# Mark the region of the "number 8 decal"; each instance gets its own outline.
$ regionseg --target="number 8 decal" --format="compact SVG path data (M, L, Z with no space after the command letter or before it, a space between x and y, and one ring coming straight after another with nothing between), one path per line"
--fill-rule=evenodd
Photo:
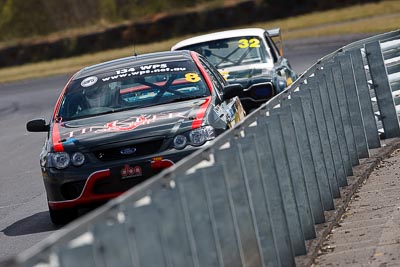
M199 74L193 73L186 73L185 76L186 81L191 82L197 82L201 80L199 76L197 75Z

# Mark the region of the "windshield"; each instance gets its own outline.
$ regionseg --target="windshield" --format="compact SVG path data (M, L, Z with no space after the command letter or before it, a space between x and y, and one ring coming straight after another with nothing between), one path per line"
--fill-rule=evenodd
M238 37L209 41L180 48L180 50L185 49L195 51L206 57L213 65L219 69L243 65L259 63L267 63L267 61L271 60L270 56L267 54L265 46L263 42L259 37L253 36L247 36L245 37Z
M65 121L116 112L181 101L200 97L209 96L210 92L196 66L192 61L176 61L174 62L164 62L156 64L140 65L133 65L127 68L119 69L107 73L75 80L70 83L65 93L57 116L59 121Z

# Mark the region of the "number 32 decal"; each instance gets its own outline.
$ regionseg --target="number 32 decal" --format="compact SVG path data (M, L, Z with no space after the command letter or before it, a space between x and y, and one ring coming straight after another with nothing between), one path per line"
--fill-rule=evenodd
M253 39L240 39L238 42L238 47L241 48L248 48L248 47L252 48L256 48L260 47L260 40L255 38L251 38Z

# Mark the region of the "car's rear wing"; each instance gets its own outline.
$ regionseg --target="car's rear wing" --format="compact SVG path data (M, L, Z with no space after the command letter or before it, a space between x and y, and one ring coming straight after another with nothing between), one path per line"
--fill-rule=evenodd
M272 29L267 29L266 31L268 32L269 36L273 38L275 37L279 37L281 36L281 32L280 28L274 28Z
M280 28L274 28L270 29L267 29L266 31L271 38L278 39L275 42L279 49L279 52L282 57L283 53L283 43L282 39L281 30Z

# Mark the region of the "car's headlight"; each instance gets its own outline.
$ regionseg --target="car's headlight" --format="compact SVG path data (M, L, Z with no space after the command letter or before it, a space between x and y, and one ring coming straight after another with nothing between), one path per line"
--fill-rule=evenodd
M199 146L203 145L206 141L211 140L215 138L215 131L213 127L211 126L205 126L190 131L184 134L177 135L174 139L173 141L173 145L175 149L183 149L187 145L189 144L193 146Z
M73 165L78 167L79 166L83 165L85 161L85 157L83 153L79 152L76 152L72 155L71 160L71 161Z
M187 140L186 136L182 135L178 135L174 138L173 142L174 148L179 149L183 149L187 144Z
M207 141L215 138L215 132L212 126L204 126L206 127L201 127L193 130L189 133L190 141L191 145L195 146L199 146L204 144Z
M54 167L58 169L62 169L67 168L70 162L70 157L68 153L64 152L57 152L52 154L51 155L51 159Z
M54 167L61 170L66 168L71 164L77 167L82 166L85 162L85 157L83 153L79 152L71 153L71 157L69 153L65 152L57 152L49 154L50 161L49 159L49 167Z

